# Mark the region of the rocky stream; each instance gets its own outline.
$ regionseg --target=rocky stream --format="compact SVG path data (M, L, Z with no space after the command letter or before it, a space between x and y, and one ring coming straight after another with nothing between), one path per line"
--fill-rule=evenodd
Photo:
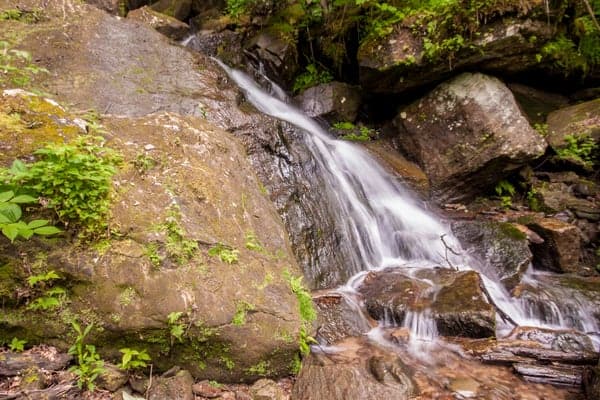
M32 162L38 149L48 143L66 143L93 133L123 158L112 182L106 232L90 241L67 222L56 219L63 232L57 236L12 240L0 235L0 346L0 399L253 399L257 400L484 399L600 399L600 99L598 67L591 67L584 77L561 76L548 60L535 58L561 28L558 6L543 1L499 2L470 44L446 60L427 60L416 30L399 21L386 37L346 44L351 60L343 63L331 81L292 91L291 82L302 66L301 50L310 45L314 56L327 65L326 34L334 27L323 24L320 38L288 40L274 33L272 19L288 17L295 2L257 2L248 19L224 17L227 1L145 1L0 0L0 43L6 43L0 65L0 164L8 168L15 159ZM79 338L72 322L91 328L85 339L105 361L94 391L82 390L72 370L81 363L69 349ZM151 358L147 368L123 369L123 348L142 350ZM20 68L44 67L19 86L11 76L9 53ZM56 306L43 308L32 306L61 287ZM300 278L311 294L316 320L308 313ZM36 286L30 278L52 271L57 277ZM26 50L31 57L18 58L13 49ZM42 197L40 215L50 215Z

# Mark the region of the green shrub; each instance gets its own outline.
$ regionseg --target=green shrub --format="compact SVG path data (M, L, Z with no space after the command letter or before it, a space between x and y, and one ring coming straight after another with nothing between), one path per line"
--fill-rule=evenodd
M119 368L125 370L132 370L144 368L147 366L147 362L151 361L151 357L150 357L145 349L139 351L134 349L127 348L123 348L119 350L123 354L121 362L119 365Z
M10 172L11 184L20 185L25 190L35 193L47 201L47 207L55 210L58 216L66 225L72 224L83 229L84 236L97 234L107 227L107 217L110 205L111 178L115 174L121 159L114 150L103 147L103 138L86 136L79 139L72 144L50 144L34 153L38 157L38 161L27 165L17 160Z
M323 69L319 69L315 64L310 64L306 66L306 67L304 72L297 76L293 85L293 91L297 93L301 92L310 87L318 85L318 84L327 83L333 80L333 77L329 71Z
M564 139L567 143L567 147L556 150L558 157L564 159L569 159L578 162L587 167L592 167L594 163L595 152L597 151L598 147L594 139L586 135L566 135Z
M210 248L208 252L209 256L213 257L217 257L223 262L230 264L237 263L239 258L239 251L224 244L219 243L214 246Z
M12 242L19 237L28 239L35 234L44 236L51 235L61 232L61 230L53 226L48 226L49 220L33 220L28 223L21 220L22 214L21 204L37 203L37 199L28 195L15 195L14 191L10 190L0 193L0 232Z

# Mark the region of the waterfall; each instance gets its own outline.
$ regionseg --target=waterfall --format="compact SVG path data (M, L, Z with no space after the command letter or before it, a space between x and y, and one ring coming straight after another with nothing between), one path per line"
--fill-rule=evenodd
M355 292L363 281L366 271L398 268L408 271L442 266L455 268L461 271L476 270L481 276L486 289L495 305L519 325L546 327L570 327L590 331L598 331L598 326L587 313L589 307L562 306L556 301L551 301L544 297L537 301L514 300L499 282L497 277L484 272L489 270L462 251L460 244L448 227L432 214L426 211L422 204L392 176L388 173L364 150L357 144L333 138L321 125L281 98L283 91L270 81L276 90L277 98L260 88L246 73L230 68L217 60L219 64L245 93L248 99L259 111L292 124L303 130L305 143L323 172L329 191L323 194L324 199L336 210L336 226L343 238L340 251L351 255L352 264L347 266L354 275L347 284L338 290L342 293ZM408 312L402 325L410 329L415 341L421 343L431 341L437 334L434 323L427 311L416 313ZM546 316L540 308L540 302L546 305L545 309L551 309L551 317ZM448 247L463 255L458 256L448 251ZM391 321L380 321L384 325Z

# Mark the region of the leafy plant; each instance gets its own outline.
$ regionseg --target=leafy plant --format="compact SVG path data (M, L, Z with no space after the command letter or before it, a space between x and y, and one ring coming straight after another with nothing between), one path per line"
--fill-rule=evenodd
M302 319L302 325L300 329L298 342L300 354L304 356L308 355L310 351L310 344L316 343L315 339L310 336L309 331L313 321L318 317L309 291L302 285L302 276L296 277L292 276L287 269L284 273L284 277L288 283L293 294L295 294L298 301L298 307L301 319ZM297 363L293 363L292 366L294 371L299 368L299 358Z
M306 66L305 71L296 77L293 86L293 92L298 93L310 87L320 84L329 82L333 80L331 73L323 69L319 69L314 63Z
M243 14L247 12L247 8L251 0L227 0L226 6L226 10L227 14L236 19L240 17Z
M183 312L171 312L167 317L167 321L170 331L171 337L177 339L180 343L183 342L183 335L185 332L185 325L178 320L183 316Z
M512 199L516 192L515 187L511 183L506 180L500 180L495 187L495 193L500 197L502 208L508 208L512 206Z
M256 236L253 232L248 232L245 237L245 247L250 250L258 252L263 253L266 251Z
M223 262L230 264L237 263L239 256L239 251L221 243L219 243L209 249L208 254L213 257L217 257Z
M347 121L334 123L333 128L339 131L348 131L348 133L341 135L340 138L351 141L363 142L368 141L377 136L377 132L374 130L367 127L363 126L358 127L352 123Z
M198 244L194 241L186 238L184 229L181 225L181 214L179 208L176 204L170 206L167 215L166 222L160 226L165 232L167 236L166 245L166 251L168 256L175 260L176 263L182 265L188 260L192 258L198 249Z
M119 365L119 368L125 370L133 370L147 367L147 362L151 361L151 358L148 354L146 350L138 350L127 348L123 348L119 350L123 354L121 362Z
M254 305L244 301L239 301L236 306L236 311L233 317L231 322L233 325L240 326L245 325L246 321L247 312L255 309Z
M114 150L103 147L103 138L86 136L79 139L72 144L50 144L34 153L40 160L28 165L16 160L10 171L11 183L21 185L26 190L34 192L48 201L48 207L54 209L59 217L65 224L72 223L84 229L84 236L98 233L107 227L106 218L109 211L110 201L111 178L116 172L116 166L122 161Z
M14 336L8 346L11 351L16 352L20 352L24 351L24 345L28 342L25 340L21 340L15 337Z
M598 147L594 139L586 135L566 135L564 138L568 145L565 148L557 150L556 152L559 157L565 159L571 159L579 162L586 166L591 167L594 163L594 154Z
M76 357L77 365L71 367L69 371L73 372L78 378L77 384L80 389L84 388L91 391L95 389L95 381L98 376L105 371L104 367L104 363L99 354L97 354L95 346L84 343L87 336L93 328L93 324L88 325L83 331L77 322L73 321L72 326L77 334L75 344L69 348L68 353Z
M48 226L49 220L33 220L28 223L21 220L22 214L21 204L36 203L37 199L28 195L15 195L14 191L11 190L0 193L0 229L3 235L7 237L12 242L19 237L26 239L32 238L33 234L45 236L56 234L62 231L54 226Z
M30 287L37 289L39 296L28 304L27 308L34 311L41 310L48 310L60 306L67 292L64 288L58 286L52 287L54 281L60 279L60 276L53 270L43 273L42 273L28 277L27 281Z

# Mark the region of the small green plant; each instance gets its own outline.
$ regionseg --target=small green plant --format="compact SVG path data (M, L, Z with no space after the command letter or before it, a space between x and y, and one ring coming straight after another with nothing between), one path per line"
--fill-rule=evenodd
M543 137L549 136L548 135L548 124L544 123L535 123L533 126L534 129Z
M183 336L185 332L185 325L179 321L183 315L183 312L171 312L167 317L167 321L171 338L171 345L173 345L173 339L177 339L180 343L183 342Z
M16 352L20 352L24 351L24 347L27 342L26 340L21 340L15 337L14 336L8 346L11 351Z
M30 287L35 289L39 295L38 297L33 300L28 304L27 308L35 311L40 310L44 310L44 311L58 307L62 304L67 292L64 288L57 286L53 287L54 281L60 279L60 276L54 271L52 270L48 272L30 276L26 279Z
M42 19L42 10L37 8L32 10L12 9L7 9L3 11L0 11L0 20L12 20L27 23L36 23Z
M527 199L529 207L531 210L536 212L541 211L541 208L540 201L538 198L538 194L536 190L532 187L527 193Z
M255 309L254 305L244 301L239 301L236 306L236 311L233 317L231 322L233 325L240 326L244 325L246 322L247 312Z
M79 377L77 384L80 389L84 388L90 391L95 390L95 381L98 376L104 372L104 363L99 354L97 354L95 346L84 343L86 338L93 328L93 324L87 325L83 331L77 322L72 321L72 326L76 333L76 340L74 345L69 348L68 353L76 358L77 365L72 366L69 370Z
M227 0L226 5L226 11L228 15L236 19L240 17L243 14L247 12L247 9L251 0Z
M263 361L258 362L258 363L251 366L245 370L248 374L253 375L266 376L269 372L269 365L271 364L267 361L261 360Z
M0 41L0 86L11 84L19 86L28 86L33 76L40 73L49 73L46 69L31 63L32 57L30 53L26 51L14 49L11 49L9 43L5 41Z
M245 247L250 250L258 252L263 253L266 251L256 236L253 232L248 232L245 237Z
M302 285L302 276L296 277L292 276L290 272L287 269L284 273L284 277L288 283L293 294L294 293L298 301L298 307L301 319L302 319L302 325L300 329L298 342L300 355L305 356L309 354L310 350L310 344L316 343L316 340L310 336L309 331L313 322L317 319L317 314L309 291ZM292 363L291 368L296 372L299 370L300 358L298 358L298 362Z
M208 383L211 387L216 388L223 388L224 386L224 385L214 380L210 380Z
M159 268L162 263L163 259L160 255L158 251L159 251L159 245L156 243L150 243L146 245L145 250L145 254L148 258L152 264L153 266Z
M33 220L28 223L21 220L22 216L21 204L36 203L37 199L28 195L15 195L14 191L11 190L0 193L0 229L3 235L7 237L12 242L20 236L24 239L28 239L35 235L47 236L56 234L62 231L54 226L50 226L48 220Z
M333 128L339 131L347 131L348 133L341 135L340 138L346 140L350 141L363 142L368 141L376 137L378 132L365 126L358 127L352 123L347 121L334 123Z
M506 180L500 180L495 187L495 193L500 197L502 208L508 208L512 206L512 199L516 192L515 187L511 183Z
M566 135L564 138L567 144L565 148L557 150L556 152L558 156L563 159L570 159L580 163L587 167L592 167L594 163L594 154L598 147L594 139L586 135Z
M9 172L10 184L21 185L23 189L36 193L48 201L48 207L54 209L61 220L66 224L72 223L84 229L84 236L96 234L105 229L107 225L106 218L109 211L110 201L111 178L116 172L116 166L120 164L121 159L115 151L103 146L104 138L86 136L79 139L72 144L50 144L34 153L40 160L28 165L16 160Z
M127 371L139 369L147 367L147 363L151 361L151 357L150 357L145 349L141 350L137 350L128 348L123 348L119 350L123 354L121 362L119 365L119 368Z
M132 163L140 175L144 175L146 173L157 165L156 161L145 153L137 154L135 159Z
M237 263L239 258L239 251L221 243L219 243L214 246L210 248L208 252L209 256L213 257L217 257L223 262L230 264Z
M298 93L303 91L308 88L316 85L329 82L333 80L331 73L326 70L320 69L314 64L308 64L304 72L297 76L293 85L293 89L294 93Z
M194 257L198 249L198 243L187 238L181 223L182 216L178 205L172 204L167 213L166 222L160 225L160 229L164 231L167 237L165 249L166 249L167 256L174 260L177 264L182 265L187 261ZM158 253L154 254L150 254L149 257L152 256L151 261L156 263L156 257Z

